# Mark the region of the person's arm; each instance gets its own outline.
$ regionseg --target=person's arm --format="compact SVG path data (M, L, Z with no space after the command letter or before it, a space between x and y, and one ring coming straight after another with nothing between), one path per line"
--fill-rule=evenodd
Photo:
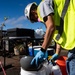
M53 18L53 14L51 14L43 19L47 20L45 21L46 29L46 33L44 39L44 41L42 45L42 48L46 50L50 44L51 40L52 40L53 34L55 30L55 27Z
M56 44L56 52L55 53L59 55L61 51L61 46L58 44Z
M53 19L53 15L52 14L44 18L45 20L44 19L46 27L47 29L46 28L46 33L44 39L44 43L43 41L42 47L38 53L36 55L31 62L31 65L35 63L36 66L38 66L40 61L41 62L42 62L44 57L45 57L45 54L48 47L52 39L52 38L55 28Z
M53 60L54 61L58 59L59 57L59 55L61 51L61 46L58 44L56 44L56 51L54 55L52 55L52 59L51 57L50 61Z

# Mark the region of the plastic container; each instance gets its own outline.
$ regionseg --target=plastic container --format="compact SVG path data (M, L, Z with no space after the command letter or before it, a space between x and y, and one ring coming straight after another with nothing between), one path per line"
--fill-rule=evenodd
M59 66L58 65L54 65L52 68L53 75L63 75Z
M32 46L34 47L30 46L28 48L29 52L29 56L34 56L40 51L41 47L42 46ZM46 59L47 57L49 61L50 59L55 52L56 51L52 48L47 48L45 56Z
M28 55L33 56L33 50L32 46L30 46L28 47L29 53L30 54Z
M47 62L49 61L46 60L43 65L44 67L45 65L46 75L52 75L52 65Z
M39 52L41 48L34 48L34 56Z
M44 61L43 63L43 67L38 71L28 71L24 70L21 66L21 69L20 74L23 75L51 75L52 73L52 68L53 66L52 65L47 62L49 61Z
M44 66L38 71L27 71L25 70L21 67L20 75L46 75L45 67Z
M44 56L49 57L51 57L54 53L54 49L52 48L47 48L46 55ZM39 53L40 48L34 48L34 57L37 53L38 51Z
M43 67L38 71L28 71L24 70L21 66L20 75L53 75L51 74L55 75L65 75L63 74L62 73L60 69L59 65L55 64L57 65L53 65L49 63L47 62L49 61L45 61L43 64Z
M41 48L41 46L33 46L34 52L34 56L38 53Z
M61 70L62 74L63 75L67 75L66 66L66 61L67 57L65 56L60 56L56 62L59 66Z

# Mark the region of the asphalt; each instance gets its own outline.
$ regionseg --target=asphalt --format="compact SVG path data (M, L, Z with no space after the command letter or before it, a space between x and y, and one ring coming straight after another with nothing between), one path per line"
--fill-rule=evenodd
M10 57L6 57L5 60L6 58L5 63L5 69L4 67L6 74L7 75L20 75L20 67L21 69L20 64L20 60L22 56L26 56L25 55L19 56L14 56L14 55ZM67 51L63 50L62 49L60 56L67 56ZM4 57L2 56L0 56L0 60L2 63L3 66L4 64ZM2 70L1 69L1 65L0 67L0 75L4 75ZM8 68L8 66L9 66L9 67Z

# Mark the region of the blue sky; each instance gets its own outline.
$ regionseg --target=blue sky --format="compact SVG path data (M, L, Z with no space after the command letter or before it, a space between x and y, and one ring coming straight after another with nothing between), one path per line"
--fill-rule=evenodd
M2 23L5 23L6 26L2 28L5 30L12 28L23 28L34 29L34 30L41 27L43 28L44 31L45 29L45 28L44 24L40 23L32 23L28 20L27 19L24 15L24 10L27 4L31 3L32 2L37 2L35 3L39 4L41 0L0 0L0 27ZM4 17L8 17L8 20L4 21Z

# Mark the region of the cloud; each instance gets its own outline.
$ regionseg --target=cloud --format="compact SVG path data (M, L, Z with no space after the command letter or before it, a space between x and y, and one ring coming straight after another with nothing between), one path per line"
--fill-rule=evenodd
M18 17L20 18L13 18L9 19L4 23L10 24L8 23L12 24L16 24L22 22L20 21L25 21L26 19L26 17L22 16Z
M15 24L25 20L27 19L23 16L19 17L18 19L14 20L12 24Z
M23 23L26 19L27 20L25 16L21 16L18 18L12 18L5 21L5 24L10 25L16 27L22 27L23 25L22 21Z
M15 18L12 18L7 20L4 22L7 24L12 24L15 20Z
M17 18L16 17L10 18L10 17L5 21L0 21L0 25L4 23L5 23L5 29L14 28L23 28L24 26L27 27L28 25L29 24L25 23L27 20L28 19L24 16L21 16Z
M22 24L18 24L14 27L19 28L20 28L24 25Z

